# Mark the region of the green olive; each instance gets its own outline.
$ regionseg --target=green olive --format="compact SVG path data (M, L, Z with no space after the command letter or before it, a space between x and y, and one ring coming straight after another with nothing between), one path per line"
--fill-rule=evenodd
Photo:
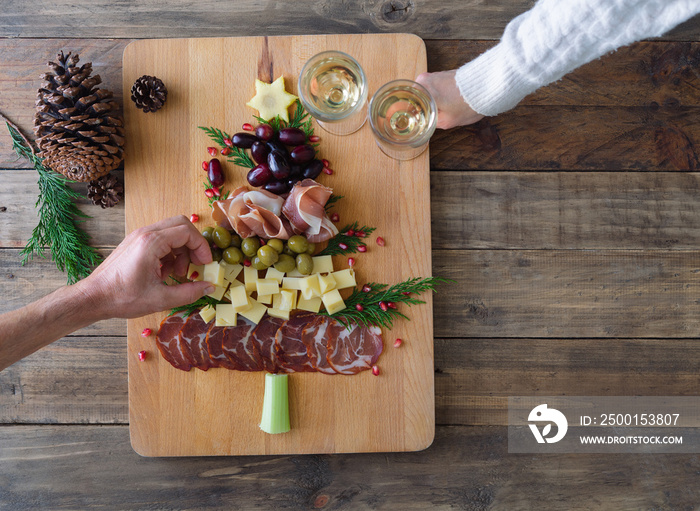
M312 255L314 254L316 248L316 244L311 242L308 242L308 247L306 251L307 254Z
M240 236L234 233L231 238L230 246L234 247L239 248L241 247L241 243L242 241Z
M295 235L290 237L288 241L288 246L294 253L301 254L305 253L308 248L308 243L307 239L303 236L299 235Z
M313 261L310 255L305 253L297 255L296 260L296 267L299 272L304 275L310 275L313 270Z
M257 250L257 256L263 264L264 264L268 267L276 263L279 258L279 253L273 248L268 245L264 245Z
M244 256L240 249L232 246L227 248L223 252L223 258L227 263L234 264L240 264L243 260Z
M214 227L209 226L211 227L206 227L202 232L203 237L209 242L213 241L212 240L212 235L214 231Z
M268 264L267 266L256 254L251 260L251 267L252 267L257 270L264 270L268 268Z
M286 273L290 272L295 269L296 265L295 258L287 254L280 254L278 261L274 265L275 269L281 272Z
M212 235L212 240L216 246L222 249L226 248L230 245L231 239L231 235L228 230L222 227L217 227L214 231Z
M282 240L278 239L272 239L268 240L267 245L273 248L278 254L282 252L284 248L284 244Z
M222 258L222 251L216 246L212 247L211 248L211 252L213 261L219 262Z
M257 252L260 247L260 243L258 237L249 237L251 238L246 238L242 240L241 247L242 252L247 256L251 258L257 254Z
M296 255L296 253L291 250L287 244L285 244L282 253L284 254L291 255L289 256L295 257Z

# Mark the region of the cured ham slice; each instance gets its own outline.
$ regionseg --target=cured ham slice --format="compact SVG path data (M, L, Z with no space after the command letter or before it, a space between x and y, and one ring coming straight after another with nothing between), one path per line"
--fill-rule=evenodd
M282 211L296 233L304 233L309 240L314 243L325 241L336 235L338 230L326 215L325 206L332 193L331 189L322 185L311 179L305 179L296 184L285 201Z
M322 220L320 231L318 234L311 235L307 233L306 237L309 242L314 243L319 243L325 241L333 237L339 233L338 229L326 215Z
M179 341L181 346L182 352L187 354L193 366L204 371L216 366L210 357L206 342L207 334L212 324L207 324L197 312L190 315L179 333Z
M312 366L318 371L325 374L337 374L327 359L328 350L327 347L327 338L326 336L328 327L335 322L330 317L319 315L314 317L310 323L302 330L302 341L306 348L308 357Z
M275 339L277 332L285 323L284 319L274 317L265 315L253 332L253 339L257 346L262 358L263 365L263 369L268 372L275 373L279 371L279 362L276 353Z
M315 314L303 311L297 313L278 329L275 338L276 353L279 363L279 369L284 372L310 372L315 371L307 353L307 349L305 345L302 341L302 331L310 322L315 316Z
M226 327L222 344L223 350L226 355L233 364L243 371L259 371L263 370L263 364L261 356L257 347L252 337L256 324L243 317L239 317L237 326L233 327Z
M185 313L177 313L167 317L161 322L156 338L156 345L164 359L177 369L188 371L191 369L192 365L188 357L182 350L179 341L179 334L186 321Z
M264 190L251 191L244 186L233 191L228 199L214 202L214 208L212 216L218 225L234 229L241 237L246 238L254 235L265 238L288 239L292 233L291 227L286 219L280 216L284 202L282 198Z
M365 327L355 324L345 327L333 319L333 324L329 325L326 332L328 353L327 358L329 364L337 373L347 375L355 374L361 371L369 369L375 364L383 349L383 343L381 335L381 330L377 327Z
M209 355L216 367L220 367L232 370L238 370L239 366L233 363L224 353L223 346L224 335L226 331L226 327L222 327L212 326L207 334L206 342L207 344Z

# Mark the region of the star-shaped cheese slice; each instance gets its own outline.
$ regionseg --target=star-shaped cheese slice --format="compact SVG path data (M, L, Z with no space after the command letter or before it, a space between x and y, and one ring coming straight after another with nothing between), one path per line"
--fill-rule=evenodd
M256 93L254 97L246 104L259 111L259 116L267 121L279 115L280 119L289 122L288 108L297 100L297 96L289 93L285 90L284 76L281 76L272 83L269 84L256 79L255 83Z

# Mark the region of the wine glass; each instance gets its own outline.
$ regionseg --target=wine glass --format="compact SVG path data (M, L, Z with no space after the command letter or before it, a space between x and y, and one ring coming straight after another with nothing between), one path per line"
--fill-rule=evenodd
M366 103L368 94L365 74L359 63L348 54L338 51L326 51L311 57L304 66L299 76L298 87L300 99L303 106L325 131L339 135L348 135L358 130L364 125L367 115Z
M437 116L437 108L434 100L428 91L421 85L416 82L404 79L392 81L382 86L372 97L369 104L369 114L370 124L378 146L387 155L398 160L409 160L415 158L424 152L428 145L429 140L436 128Z

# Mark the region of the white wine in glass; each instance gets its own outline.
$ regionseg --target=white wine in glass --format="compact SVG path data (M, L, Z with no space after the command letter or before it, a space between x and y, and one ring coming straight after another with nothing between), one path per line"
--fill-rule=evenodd
M333 134L344 135L350 134L360 129L366 120L366 110L367 90L365 74L358 62L349 55L338 51L328 51L317 54L307 62L300 73L298 87L301 102L310 115L315 118L323 129Z
M427 148L429 139L435 131L437 119L437 108L433 99L428 91L421 85L410 80L395 80L384 85L375 93L370 102L369 111L370 123L378 145L383 152L394 159L407 160L417 157Z

